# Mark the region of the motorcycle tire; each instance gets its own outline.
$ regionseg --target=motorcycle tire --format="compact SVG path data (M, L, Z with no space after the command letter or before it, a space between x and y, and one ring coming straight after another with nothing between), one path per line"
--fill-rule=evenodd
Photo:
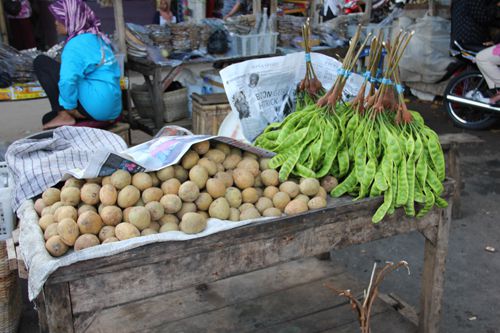
M475 107L462 104L448 100L445 96L454 95L464 97L466 93L472 89L478 89L482 91L487 89L486 83L480 71L476 70L472 70L461 73L450 81L447 86L444 93L445 99L445 104L448 115L456 126L466 129L477 130L481 130L486 129L493 125L499 118L491 112L488 112Z

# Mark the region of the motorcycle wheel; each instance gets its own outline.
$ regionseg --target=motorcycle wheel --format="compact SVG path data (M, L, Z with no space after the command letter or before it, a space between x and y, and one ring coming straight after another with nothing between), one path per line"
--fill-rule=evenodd
M465 94L473 89L477 89L480 91L484 91L488 89L487 85L482 75L478 70L462 72L461 74L451 80L446 87L444 95L445 97L445 104L448 114L456 126L467 129L480 130L488 128L494 124L497 120L497 118L493 113L481 110L481 109L447 100L445 96L453 95L465 98Z

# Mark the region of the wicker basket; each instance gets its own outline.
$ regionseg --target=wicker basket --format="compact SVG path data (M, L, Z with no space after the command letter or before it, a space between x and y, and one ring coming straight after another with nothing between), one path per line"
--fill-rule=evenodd
M10 271L8 261L8 259L5 241L1 241L0 244L0 332L7 333L13 333L17 332L22 309L22 301L19 282L15 271Z
M231 110L231 108L228 102L225 94L200 95L195 93L192 95L193 107L192 105L193 113L193 132L196 134L200 134L217 135L220 126L226 116Z
M168 123L188 117L188 101L187 88L182 88L174 91L165 92L163 95L164 107L165 107L164 114L164 121ZM154 118L154 111L152 105L152 97L147 90L140 86L134 86L131 90L131 95L135 106L140 116L146 118Z

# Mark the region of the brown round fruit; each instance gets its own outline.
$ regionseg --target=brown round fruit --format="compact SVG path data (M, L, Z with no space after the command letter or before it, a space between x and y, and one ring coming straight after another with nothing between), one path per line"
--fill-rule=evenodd
M306 203L306 205L309 201L310 200L309 197L303 194L301 194L297 195L294 199L295 200L300 200Z
M130 207L135 205L139 200L141 195L139 190L135 187L132 185L127 185L118 193L118 197L117 202L119 207L124 208Z
M240 211L236 208L231 207L230 210L230 215L228 219L231 221L232 221L236 222L240 220Z
M182 201L177 195L171 194L166 194L161 198L160 202L164 208L164 213L167 214L173 214L178 212L182 207Z
M137 237L140 236L140 231L132 224L130 223L125 222L118 224L115 228L115 233L116 237L120 240L124 240Z
M327 204L327 201L323 198L318 196L311 199L308 203L308 205L309 209L313 210L314 209L318 209L325 208Z
M92 205L96 205L100 202L99 198L99 194L101 187L100 185L92 183L86 183L81 189L80 194L81 192L81 201L85 203L86 204Z
M51 214L47 214L40 217L39 221L39 225L42 230L45 231L49 225L57 223L53 215Z
M286 215L293 215L303 213L308 211L308 206L306 202L305 204L303 200L296 199L289 202L284 211Z
M235 169L242 159L240 155L234 155L232 154L227 156L223 163L223 167L227 170L230 170Z
M122 211L119 207L115 206L106 206L101 210L100 214L99 214L101 218L103 223L108 226L115 226L120 223L123 219L123 215Z
M131 184L132 178L132 177L129 172L128 172L124 170L116 170L111 176L111 183L116 189L121 190L127 186Z
M253 186L254 185L255 177L250 171L243 169L238 168L233 171L233 176L234 182L238 188L242 189L242 190Z
M261 175L262 183L266 186L278 186L279 184L279 173L275 170L271 169L267 169L263 171L262 171Z
M185 202L193 202L198 198L199 194L199 187L194 182L190 181L186 181L180 186L179 191L179 197Z
M264 189L263 195L268 198L271 199L273 198L275 194L279 192L279 189L275 186L269 186Z
M57 257L61 256L67 252L68 250L68 246L61 240L60 236L56 235L53 236L47 240L45 246L47 250L52 256Z
M148 228L151 229L152 229L156 231L160 231L159 230L161 226L159 223L160 222L153 221Z
M107 184L102 186L99 192L99 196L100 202L107 206L114 205L116 204L118 193L116 189L113 185L109 184Z
M156 201L159 202L161 198L164 194L163 190L157 187L152 187L143 191L141 196L142 200L145 204Z
M198 166L200 166L204 168L207 172L209 176L212 176L216 174L218 170L217 168L217 164L211 160L205 157L203 158L201 158L198 162Z
M60 222L62 219L69 218L76 220L78 215L77 212L76 208L72 206L62 206L57 209L54 215L56 221Z
M217 149L223 152L226 156L230 154L231 150L231 148L230 146L226 144L221 142L217 142L215 145L215 149Z
M315 195L323 198L326 200L327 198L327 194L326 190L322 187L320 187L317 195Z
M226 189L226 188L222 180L213 178L207 180L206 187L207 191L210 195L212 198L216 199L225 195Z
M84 204L79 207L77 212L79 217L81 215L85 212L88 211L98 212L97 211L97 209L93 206L85 204Z
M215 149L211 149L203 156L211 160L216 163L223 163L224 160L226 155L221 150Z
M202 141L204 142L200 142L192 146L192 149L200 155L202 155L206 154L209 150L210 149L210 145L209 141Z
M132 178L132 185L134 186L141 191L143 191L148 188L151 188L153 185L153 181L151 177L148 173L140 172L135 174L134 174Z
M152 186L155 187L159 187L161 183L160 179L157 177L155 172L150 172L148 173L152 180Z
M44 238L46 241L53 236L58 235L57 229L58 223L53 223L55 224L49 224L46 229L44 233Z
M186 154L182 157L181 162L181 164L184 169L188 170L190 169L197 164L200 158L198 154L195 151L191 150L190 150L186 152Z
M111 243L115 242L118 242L119 240L119 239L115 237L112 237L108 238L101 243L104 244Z
M172 178L162 183L161 187L164 194L173 194L177 195L180 187L181 183L178 179L174 178Z
M248 158L244 158L238 163L237 168L244 169L251 172L254 177L258 176L260 172L260 170L259 163L254 159Z
M213 201L213 199L211 195L205 192L201 192L199 196L195 202L196 206L197 206L198 210L205 211L206 211L209 209L210 205Z
M147 228L141 231L141 236L146 236L154 234L156 234L159 232L150 228Z
M162 226L167 223L173 223L178 224L179 222L179 221L178 217L172 214L166 214L159 220L159 224Z
M57 232L61 239L65 244L69 246L73 246L80 233L79 228L77 224L73 219L69 218L65 218L58 223L57 228Z
M258 193L256 189L252 187L248 188L247 188L242 191L242 201L245 203L251 203L253 204L257 202L259 198Z
M205 218L199 214L191 212L188 212L183 216L181 221L179 225L180 230L188 234L194 234L198 233L202 231L206 228L207 224L207 222Z
M300 190L301 193L311 197L312 196L316 196L319 190L320 186L320 184L318 180L314 178L306 178L301 181L299 186Z
M49 188L42 193L42 198L45 205L46 206L50 206L59 201L60 201L60 195L61 191L59 189L53 188Z
M87 211L78 217L77 223L79 227L81 235L82 234L98 234L103 225L101 217L96 213L91 211Z
M75 177L69 177L65 182L63 188L70 187L72 187L81 188L85 182L85 180L81 179L73 178Z
M247 209L254 208L256 207L253 204L249 203L245 203L243 204L239 207L238 208L240 212L242 212Z
M197 210L197 208L195 204L191 202L186 202L184 203L183 203L181 208L176 214L176 215L180 221L184 215L189 212L196 212Z
M42 198L40 198L35 201L34 206L35 210L39 216L41 216L43 209L46 208L45 203L44 203Z
M159 180L163 182L167 180L175 177L174 167L172 166L168 166L156 172L156 176L157 176Z
M262 216L256 208L248 208L241 212L240 217L240 221L259 218Z
M61 197L61 202L62 202L67 205L73 206L77 206L80 202L80 198L81 194L80 193L80 189L76 187L66 187L61 190L60 199Z
M285 192L279 192L275 194L272 200L273 202L274 207L275 207L283 211L290 201L290 196Z
M225 187L229 187L233 186L233 175L228 172L222 171L216 172L215 179L219 179L224 183Z
M261 158L259 164L261 172L262 171L269 169L269 164L270 158Z
M225 198L219 198L215 200L214 200L210 206L209 209L209 213L210 217L217 218L222 220L226 220L229 218L230 212L230 208L229 204Z
M179 180L181 183L185 182L188 178L188 173L182 166L176 165L174 167L175 178Z
M79 251L88 248L99 245L101 243L100 242L97 236L93 234L81 234L83 235L79 236L75 242L74 247L75 251Z
M164 214L164 209L163 205L159 202L152 201L154 202L150 202L145 205L145 208L149 211L151 218L152 221L156 221L162 218Z
M115 227L113 226L104 226L100 231L98 235L99 238L101 242L103 242L107 239L110 238L115 237Z
M338 180L334 177L329 175L322 178L321 182L321 186L324 188L326 192L331 192L338 184Z
M270 207L263 211L263 216L268 217L277 217L282 215L282 212L278 209L274 207Z
M167 223L163 224L159 230L160 234L161 233L172 231L179 231L179 227L177 223L171 222L165 222Z
M196 165L189 171L189 179L197 185L199 189L203 189L205 186L209 176L209 174L204 166Z
M227 188L225 193L225 197L228 202L230 206L230 207L237 208L241 205L242 201L242 195L241 191L237 188L233 187L228 187L230 188Z
M300 193L300 189L298 185L294 182L292 181L286 181L279 186L279 190L288 194L290 198L294 198Z
M260 197L255 205L255 206L260 213L263 214L264 211L269 208L273 207L273 203L271 199L264 197Z
M141 231L149 227L149 226L151 222L151 215L146 207L133 207L129 214L129 222L134 225L137 229Z

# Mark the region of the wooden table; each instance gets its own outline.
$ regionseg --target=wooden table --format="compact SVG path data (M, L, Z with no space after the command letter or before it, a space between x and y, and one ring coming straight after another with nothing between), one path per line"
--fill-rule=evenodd
M419 230L425 239L424 264L421 293L419 324L419 332L437 332L439 324L452 204L446 209L434 209L422 219L407 218L401 209L378 224L371 223L371 217L381 202L381 198L364 199L354 202L349 198L331 200L327 208L310 212L305 214L256 223L190 241L152 244L109 257L90 260L59 269L50 276L37 302L42 332L129 332L163 332L175 317L176 310L172 308L173 297L182 290L214 282L301 258L314 256L332 250ZM456 190L454 180L447 180L444 185L446 199L450 199ZM176 304L182 309L184 299L175 299Z
M127 69L137 72L143 75L147 89L152 97L152 107L154 111L154 119L141 119L129 112L129 122L134 128L138 128L153 136L164 124L163 120L163 115L165 108L163 100L163 93L166 88L179 72L182 67L205 63L212 63L219 68L226 64L235 63L247 60L266 57L275 56L280 54L274 54L270 55L262 55L242 57L240 56L224 56L192 59L184 61L176 69L169 65L162 65L156 64L146 59L132 57L128 56ZM163 71L169 71L166 77L163 76Z

